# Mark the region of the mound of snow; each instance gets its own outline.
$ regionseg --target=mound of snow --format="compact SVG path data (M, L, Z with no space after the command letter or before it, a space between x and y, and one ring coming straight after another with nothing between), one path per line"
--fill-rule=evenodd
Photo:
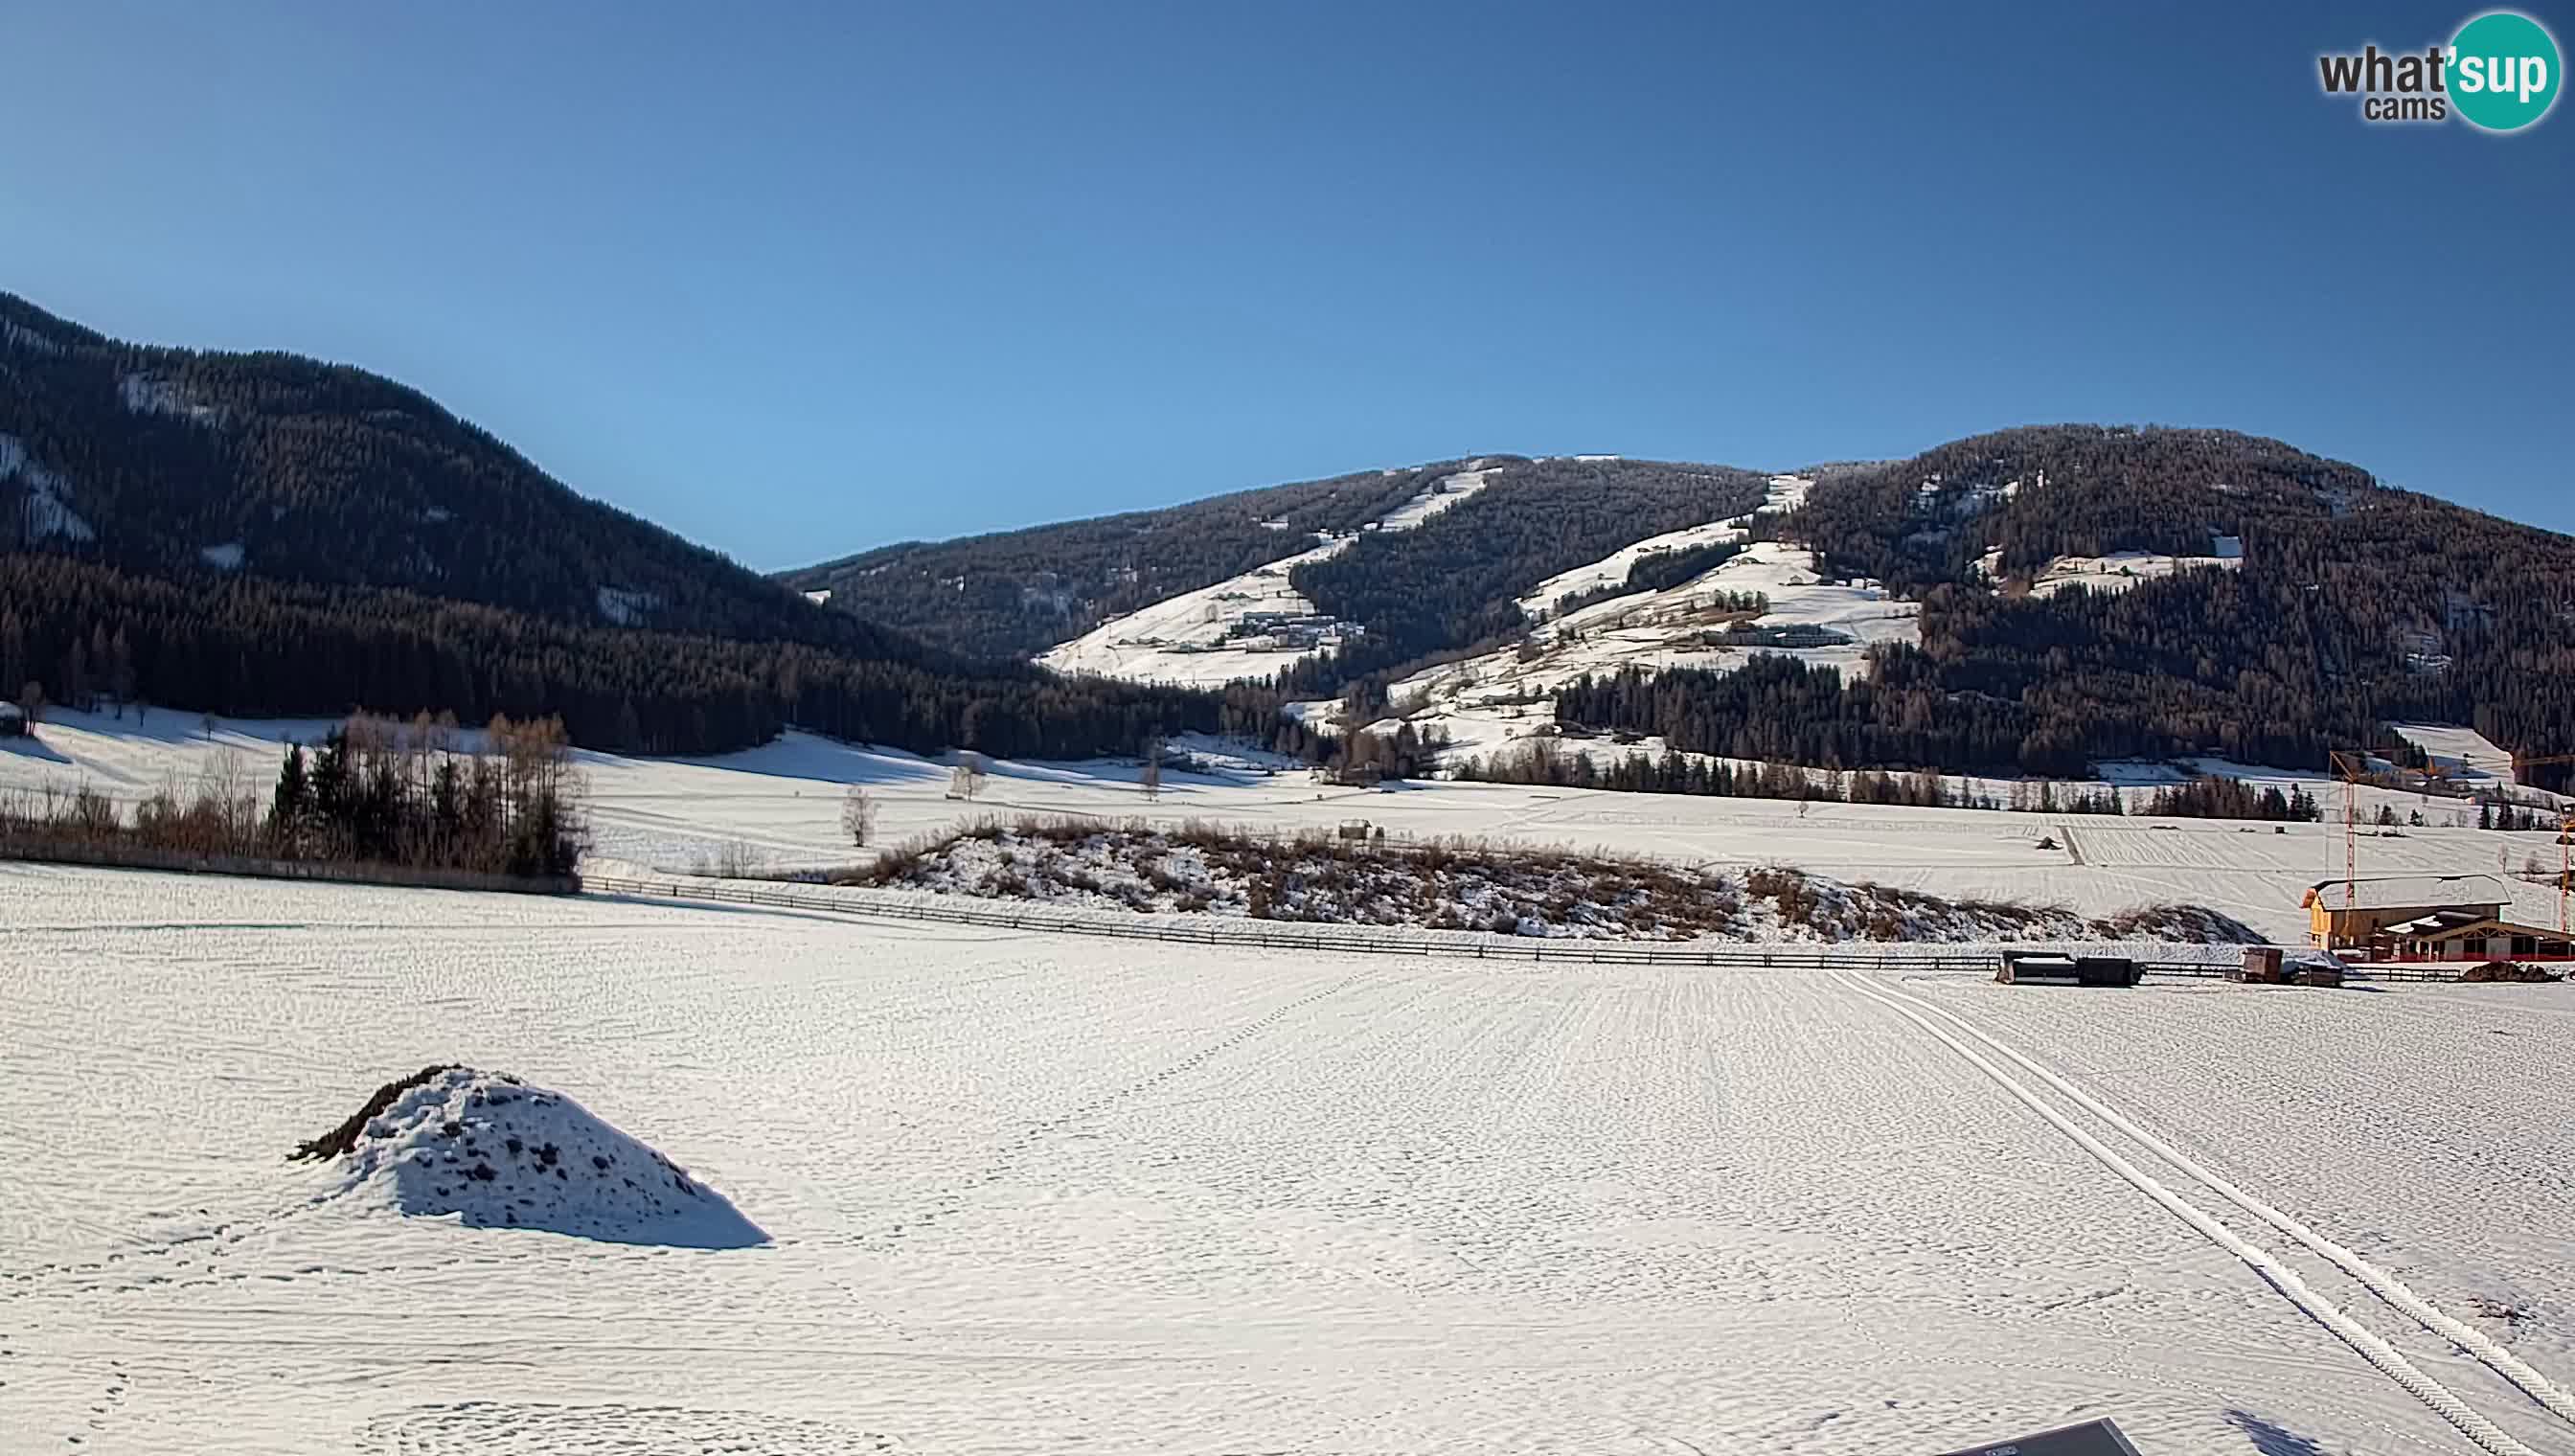
M720 1194L693 1178L665 1155L598 1118L570 1097L505 1074L449 1066L418 1080L365 1120L340 1163L342 1183L337 1195L414 1216L454 1217L466 1227L538 1229L607 1241L731 1249L764 1243L768 1236Z

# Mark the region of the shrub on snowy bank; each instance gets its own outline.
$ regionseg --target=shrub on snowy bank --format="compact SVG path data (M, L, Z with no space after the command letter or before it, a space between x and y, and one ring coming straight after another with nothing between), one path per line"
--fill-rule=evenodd
M1979 900L1956 901L1872 883L1849 883L1774 865L1735 874L1604 852L1459 839L1396 843L1309 831L1287 835L1194 822L1180 826L1033 818L983 823L897 848L871 867L842 876L846 883L1149 913L1196 912L1279 920L1366 924L1556 937L1841 941L1848 940L1971 942L2137 938L2246 943L2261 938L2241 922L2200 906L2156 906L2094 921L2065 908Z
M227 753L185 796L174 777L135 804L130 817L116 800L85 784L66 792L49 787L0 794L0 839L305 863L387 865L537 879L570 875L587 836L580 787L560 721L491 720L476 747L447 720L386 721L361 715L332 729L311 751L290 742L267 794L241 759Z

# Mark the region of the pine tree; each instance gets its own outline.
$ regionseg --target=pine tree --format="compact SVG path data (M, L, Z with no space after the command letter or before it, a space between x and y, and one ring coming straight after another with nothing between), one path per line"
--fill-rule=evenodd
M269 814L269 834L281 854L294 858L301 847L304 828L311 814L312 794L302 746L290 743L285 751Z

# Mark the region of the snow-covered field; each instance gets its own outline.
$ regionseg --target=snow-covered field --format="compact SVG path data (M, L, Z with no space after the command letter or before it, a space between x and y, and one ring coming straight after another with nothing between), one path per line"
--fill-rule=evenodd
M1938 978L1640 967L1517 967L856 924L811 914L0 866L7 1074L0 1081L0 1449L12 1452L1325 1452L1918 1453L2108 1413L2149 1453L2464 1452L2568 1449L2574 1360L2574 1094L2562 1073L2575 987L2446 986L2335 993L2191 983L2094 993ZM745 1248L484 1226L343 1194L350 1169L285 1160L389 1077L448 1059L517 1073L684 1167L766 1236Z
M1362 818L1398 837L1469 837L1653 855L1686 864L1787 865L1848 881L1870 880L1956 899L2019 900L2103 917L2152 903L2202 903L2292 943L2306 933L2299 890L2344 871L2341 826L1995 812L1694 797L1459 782L1418 783L1383 791L1323 786L1292 765L1265 775L1238 752L1235 771L1167 774L1159 797L1145 797L1135 762L1000 762L977 802L947 799L950 767L930 759L792 732L763 747L707 758L632 758L594 752L577 754L591 797L598 857L682 873L737 855L769 871L847 865L859 856L838 825L846 786L863 784L879 803L879 842L895 842L987 817L1034 813L1178 823L1196 819L1291 832ZM169 782L184 794L202 774L229 766L263 799L274 779L281 735L312 738L330 726L318 721L219 723L209 738L197 717L156 712L145 728L95 716L58 714L35 742L0 740L0 788L89 785L129 804ZM2361 810L2425 811L2430 826L2366 832L2360 843L2363 874L2507 873L2518 919L2554 926L2559 908L2554 889L2515 874L2532 857L2557 864L2553 833L2479 831L2457 801L2368 788ZM2222 765L2251 779L2329 798L2333 785L2320 775ZM2141 783L2175 776L2159 766L2122 775Z
M2508 785L2512 783L2513 754L2470 728L2441 725L2398 723L2390 726L2395 732L2426 752L2436 770L2450 779L2473 785Z
M2241 570L2243 561L2240 538L2218 537L2212 539L2211 555L2200 557L2178 557L2135 551L2122 552L2100 557L2056 557L2031 583L2032 594L2047 597L2065 589L2078 586L2095 592L2122 593L2142 582L2196 570Z

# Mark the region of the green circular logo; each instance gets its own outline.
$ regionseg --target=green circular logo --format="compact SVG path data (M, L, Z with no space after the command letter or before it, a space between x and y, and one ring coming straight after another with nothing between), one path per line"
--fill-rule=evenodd
M2495 11L2477 16L2460 29L2452 42L2446 87L2452 104L2462 118L2480 129L2498 132L2516 131L2534 124L2550 110L2561 88L2561 55L2553 36L2536 21L2515 11Z

